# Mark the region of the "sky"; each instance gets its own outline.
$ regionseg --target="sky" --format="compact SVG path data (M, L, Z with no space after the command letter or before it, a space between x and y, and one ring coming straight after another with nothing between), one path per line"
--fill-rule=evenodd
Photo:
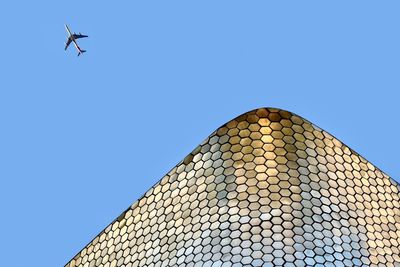
M277 107L296 113L332 134L396 180L400 181L399 103L400 75L399 1L207 1L85 1L15 0L0 3L1 58L0 63L0 218L1 240L0 244L1 266L63 266L102 230L160 179L218 127L242 113L261 107ZM89 38L79 40L79 45L88 52L79 58L73 46L64 51L66 37L65 22L73 31L88 34Z

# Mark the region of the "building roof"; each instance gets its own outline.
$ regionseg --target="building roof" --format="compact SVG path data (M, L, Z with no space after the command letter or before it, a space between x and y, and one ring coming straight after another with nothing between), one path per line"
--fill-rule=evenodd
M389 267L400 263L400 186L388 176L333 136L296 114L275 108L261 108L246 113L221 126L187 156L75 256L66 266L236 266L303 266L307 265L356 266L382 264Z

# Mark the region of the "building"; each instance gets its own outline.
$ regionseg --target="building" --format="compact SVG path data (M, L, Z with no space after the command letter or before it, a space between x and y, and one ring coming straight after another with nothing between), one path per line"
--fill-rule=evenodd
M295 114L277 109L261 108L242 115L227 123L214 132L201 144L104 230L68 263L67 267L110 266L208 266L228 267L254 266L400 266L400 187L396 182L355 152L328 133Z

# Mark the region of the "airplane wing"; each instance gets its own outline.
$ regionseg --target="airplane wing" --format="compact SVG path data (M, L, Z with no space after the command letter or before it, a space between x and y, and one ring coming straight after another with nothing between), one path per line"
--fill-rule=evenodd
M66 43L65 50L67 50L68 46L71 44L72 40L73 39L69 37Z
M88 37L87 35L77 34L74 33L73 36L75 39L83 38Z

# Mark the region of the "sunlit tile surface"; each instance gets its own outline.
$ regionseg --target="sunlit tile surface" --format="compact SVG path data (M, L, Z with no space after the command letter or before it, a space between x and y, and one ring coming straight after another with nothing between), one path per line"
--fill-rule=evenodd
M286 111L263 108L246 113L227 123L216 131L102 232L67 264L68 267L88 266L211 266L215 267L262 266L400 266L400 222L399 185L389 177L335 138L299 116Z

